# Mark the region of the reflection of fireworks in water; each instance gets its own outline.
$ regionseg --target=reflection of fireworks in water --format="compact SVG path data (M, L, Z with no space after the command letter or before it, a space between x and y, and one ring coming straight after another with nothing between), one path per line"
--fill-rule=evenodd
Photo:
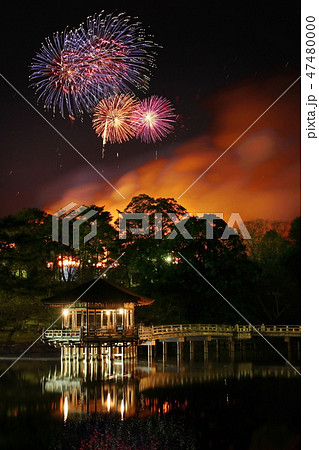
M173 130L176 117L174 109L169 101L162 97L152 96L141 101L133 115L133 119L136 129L136 137L140 139L143 142L155 142L165 137Z
M121 143L130 139L135 136L135 127L132 118L133 112L139 103L131 94L120 94L101 100L96 107L93 116L93 127L98 136L103 137L103 151L107 142L114 143Z
M45 107L54 110L58 109L63 117L67 113L72 116L82 115L85 111L89 112L102 98L120 91L125 92L134 88L142 90L147 89L150 77L150 72L154 64L155 49L156 45L148 39L139 22L132 22L130 18L123 15L116 16L99 14L87 19L86 25L82 24L78 29L54 35L51 41L48 37L35 57L31 66L31 84L35 89L39 100L43 101Z

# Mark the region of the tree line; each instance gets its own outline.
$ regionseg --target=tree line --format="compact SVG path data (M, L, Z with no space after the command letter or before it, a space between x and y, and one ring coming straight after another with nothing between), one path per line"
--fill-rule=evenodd
M221 218L214 218L214 239L207 239L205 221L191 216L184 225L193 239L187 239L178 231L174 239L168 237L176 227L166 213L174 213L179 220L188 212L172 198L155 198L142 194L133 198L122 212L129 213L147 213L149 218L148 234L133 234L134 227L142 226L136 221L128 222L126 239L119 239L118 223L105 208L92 205L88 207L98 211L96 236L83 245L84 237L90 230L90 223L84 223L80 229L80 248L76 249L52 240L52 217L44 211L37 209L25 209L0 219L0 331L7 333L8 341L18 331L29 329L39 329L50 324L53 313L43 306L40 300L101 275L114 283L155 299L152 306L137 309L137 319L154 324L183 323L243 323L243 321L222 297L226 299L252 323L300 323L300 218L296 218L289 224L256 220L246 224L252 239L243 239L240 234L231 233L228 239L221 239L227 225ZM160 213L162 218L162 239L153 239L156 232L156 218Z

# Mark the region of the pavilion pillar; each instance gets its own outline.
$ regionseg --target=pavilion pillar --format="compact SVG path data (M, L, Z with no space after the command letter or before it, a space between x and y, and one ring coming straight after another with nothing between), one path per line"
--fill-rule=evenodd
M114 357L114 348L111 344L109 347L109 355L110 361L113 361Z
M148 352L148 367L150 368L153 364L153 347L152 342L150 342L147 344Z
M61 354L60 352L61 358L60 356L61 362L60 360L61 368L61 373L63 377L64 373L64 347L62 346L60 350L61 350Z

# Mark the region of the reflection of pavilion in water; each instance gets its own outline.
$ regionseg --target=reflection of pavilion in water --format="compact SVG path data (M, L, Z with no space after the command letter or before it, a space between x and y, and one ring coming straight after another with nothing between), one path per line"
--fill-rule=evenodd
M122 420L133 416L145 418L153 414L162 415L167 413L174 408L182 409L187 405L175 400L160 403L157 398L145 396L140 386L142 381L152 379L157 375L156 367L152 362L144 367L137 367L137 360L130 357L130 353L125 346L121 347L114 347L111 352L104 358L94 354L88 359L71 358L69 353L66 357L62 352L60 367L60 371L55 370L42 380L42 387L43 393L60 393L60 400L54 403L52 409L66 421L80 416L84 417L88 414L117 414Z
M106 349L105 353L95 355L93 348L84 349L86 358L71 357L71 353L61 352L60 372L50 373L42 382L44 392L61 393L60 404L55 406L66 419L74 414L79 415L85 415L89 413L114 413L119 414L121 418L134 416L136 412L138 386L135 374L134 360L129 356L130 348L122 346L116 346Z
M145 366L137 365L137 359L130 357L130 348L121 345L112 347L110 352L97 354L83 352L88 358L80 359L70 353L66 354L62 352L60 371L49 374L43 381L43 393L60 393L60 398L53 409L66 420L95 413L104 414L117 414L122 420L133 416L146 417L152 414L163 415L175 409L182 411L187 407L187 396L182 400L175 399L173 391L162 400L156 393L151 391L157 388L165 388L166 390L175 386L190 386L194 384L205 384L218 382L233 378L238 379L261 377L277 377L292 378L299 375L288 366L257 366L249 362L231 362L227 363L210 362L200 367L185 365L182 360L175 364L169 363L164 359L159 363L149 359Z

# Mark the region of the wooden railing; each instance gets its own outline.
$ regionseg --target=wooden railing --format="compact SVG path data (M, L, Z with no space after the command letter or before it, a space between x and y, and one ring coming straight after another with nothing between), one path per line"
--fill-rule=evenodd
M43 336L44 339L53 339L51 340L58 339L76 341L80 340L81 335L81 331L79 330L63 329L54 329L50 330L44 331Z
M239 337L244 334L247 338L260 335L267 336L295 336L297 337L301 335L301 325L258 325L254 326L250 325L228 325L192 324L180 324L178 325L144 326L140 326L138 330L138 335L141 340L154 340L164 338L177 337L198 336L233 337Z
M137 329L133 328L124 330L114 329L107 329L103 328L97 329L91 329L87 330L82 327L78 330L66 329L51 329L43 332L43 340L56 341L62 341L79 342L84 339L97 338L120 338L125 339L125 337L132 337L137 336Z
M143 326L128 330L101 329L87 330L81 327L79 330L65 329L52 329L43 332L43 340L56 341L61 341L80 342L84 339L101 338L118 338L124 341L126 337L138 337L140 341L145 341L169 338L209 336L219 338L227 338L248 339L259 335L271 337L301 337L301 325L233 325L203 324L179 324L177 325Z

